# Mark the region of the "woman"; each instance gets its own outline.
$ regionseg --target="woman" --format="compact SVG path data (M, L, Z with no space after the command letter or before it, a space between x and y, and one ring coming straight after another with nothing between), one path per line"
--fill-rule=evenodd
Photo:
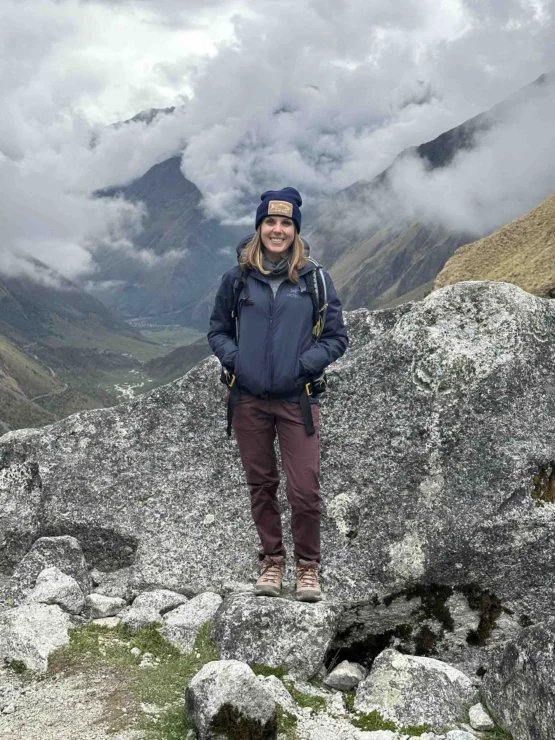
M261 570L255 589L256 595L279 596L285 569L285 553L277 494L279 480L274 443L277 432L287 483L287 496L292 509L291 521L296 563L296 599L303 601L319 601L321 597L318 576L320 557L319 426L318 398L312 394L312 382L321 376L326 367L345 352L348 342L340 303L328 274L324 273L328 299L324 328L316 342L314 333L314 308L310 288L316 263L307 259L300 235L302 198L296 189L288 187L281 190L264 192L256 213L255 234L240 252L239 265L225 273L216 297L208 335L209 344L227 373L234 401L233 426L250 491L252 515L259 535Z

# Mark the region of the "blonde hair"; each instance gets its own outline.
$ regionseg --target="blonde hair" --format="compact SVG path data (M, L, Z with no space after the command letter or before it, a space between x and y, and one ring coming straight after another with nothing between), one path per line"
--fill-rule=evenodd
M259 225L253 238L246 244L241 253L239 259L239 264L244 271L250 268L255 269L266 275L271 273L263 267L263 243L261 237L261 229ZM304 249L304 244L296 229L295 234L292 244L289 249L289 260L288 277L291 282L297 284L299 280L298 270L305 266L307 260Z

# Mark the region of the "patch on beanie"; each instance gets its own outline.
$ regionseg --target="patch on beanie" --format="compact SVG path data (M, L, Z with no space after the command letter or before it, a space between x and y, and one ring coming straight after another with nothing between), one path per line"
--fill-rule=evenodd
M283 201L270 201L268 205L268 215L282 215L291 218L293 217L293 206L291 203Z

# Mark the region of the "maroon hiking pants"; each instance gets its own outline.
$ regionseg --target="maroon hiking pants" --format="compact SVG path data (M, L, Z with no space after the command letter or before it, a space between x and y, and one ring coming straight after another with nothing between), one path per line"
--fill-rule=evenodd
M319 406L312 405L315 434L308 436L301 414L300 405L280 399L265 400L244 393L234 409L233 426L250 491L252 515L261 541L260 555L285 555L282 539L282 526L277 497L279 479L274 442L277 432L281 453L282 464L287 478L286 492L291 508L291 525L296 557L312 561L320 561L320 502L319 477Z

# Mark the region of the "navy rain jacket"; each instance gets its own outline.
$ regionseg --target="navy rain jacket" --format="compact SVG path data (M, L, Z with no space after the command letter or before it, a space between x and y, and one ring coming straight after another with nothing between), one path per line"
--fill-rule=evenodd
M348 343L347 333L343 321L341 305L329 275L324 271L328 297L328 307L323 334L317 342L313 339L313 303L304 278L310 271L316 269L314 263L309 262L299 271L300 281L296 286L287 279L280 284L275 298L267 277L258 271L250 268L247 275L247 289L241 292L238 309L239 340L235 340L235 326L231 314L233 303L233 285L242 268L236 266L224 274L216 296L208 337L209 344L223 366L235 374L240 390L255 395L274 395L293 401L298 401L303 382L318 377L326 367L344 354Z

